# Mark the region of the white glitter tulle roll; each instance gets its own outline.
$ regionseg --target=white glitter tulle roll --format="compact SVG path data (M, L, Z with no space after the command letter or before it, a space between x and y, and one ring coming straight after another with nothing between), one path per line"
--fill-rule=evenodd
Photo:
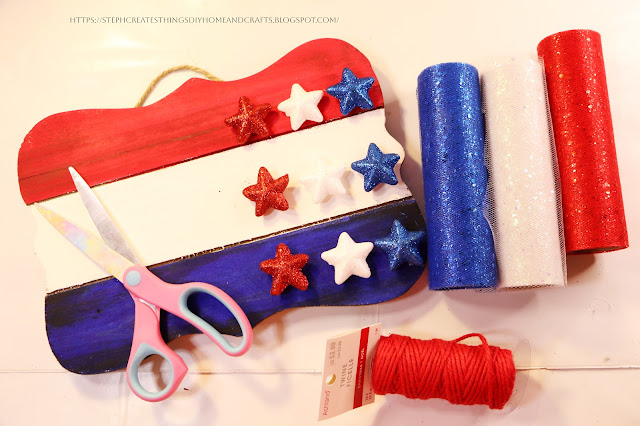
M557 163L548 114L542 67L537 61L522 59L494 65L484 74L482 83L486 130L486 160L489 171L489 187L485 212L490 223L494 237L498 269L499 288L550 286L561 286L566 284L566 266L560 194L557 184Z

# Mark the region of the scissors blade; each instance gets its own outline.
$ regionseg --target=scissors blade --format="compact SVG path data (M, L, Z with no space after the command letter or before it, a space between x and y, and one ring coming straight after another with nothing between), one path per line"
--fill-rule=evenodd
M92 219L105 243L111 248L135 264L142 264L140 262L107 212L102 204L86 182L73 167L69 167L69 171L80 196Z
M104 243L56 213L41 205L36 203L35 205L38 210L52 226L87 256L102 268L124 284L124 274L126 270L135 265L131 261L110 248Z

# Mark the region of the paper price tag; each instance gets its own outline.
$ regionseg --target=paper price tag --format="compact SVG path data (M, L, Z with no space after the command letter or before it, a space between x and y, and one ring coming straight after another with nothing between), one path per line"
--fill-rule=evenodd
M374 402L375 396L371 382L372 369L371 364L380 336L381 324L377 324L331 338L327 341L323 374L323 379L318 420L323 420L336 416L345 412Z

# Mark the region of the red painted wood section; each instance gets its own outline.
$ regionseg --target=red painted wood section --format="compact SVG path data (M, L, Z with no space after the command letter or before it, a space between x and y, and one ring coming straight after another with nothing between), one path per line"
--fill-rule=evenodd
M335 39L320 39L303 44L261 72L243 79L226 82L217 82L195 78L189 80L175 91L156 103L140 108L89 110L79 110L52 115L39 122L26 136L18 155L18 175L21 193L26 205L76 191L67 169L73 165L91 186L126 178L239 146L234 129L224 124L224 119L237 113L240 95L248 97L254 105L270 102L272 109L266 120L272 137L292 132L289 117L277 110L277 105L290 96L291 86L296 82L306 90L326 90L318 106L326 122L342 118L339 108L339 100L325 93L327 88L340 82L343 69L348 66L358 77L372 77L376 79L369 93L375 109L383 106L382 93L370 63L364 55L346 42ZM301 129L321 124L307 121ZM350 115L362 113L357 107ZM261 140L253 136L248 143Z

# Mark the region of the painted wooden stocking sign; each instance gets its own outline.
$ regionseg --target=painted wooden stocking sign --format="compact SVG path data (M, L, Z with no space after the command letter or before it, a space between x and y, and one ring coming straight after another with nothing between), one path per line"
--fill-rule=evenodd
M424 223L415 200L399 174L405 151L386 131L384 105L379 82L365 56L349 44L336 39L322 39L303 44L266 69L248 78L225 82L192 78L164 99L140 108L71 111L53 115L41 121L28 133L19 152L18 174L21 193L26 204L40 203L95 233L95 229L75 189L67 168L73 166L93 188L131 244L140 260L157 276L170 283L201 281L220 287L237 302L254 325L270 315L292 307L328 305L357 305L383 302L404 294L424 271ZM46 271L46 327L51 348L62 366L75 373L88 374L119 370L127 365L134 321L133 300L120 283L95 266L37 215L38 227L35 249ZM228 311L218 308L208 296L197 294L188 301L192 310L225 334L239 334L239 327ZM160 322L166 341L198 330L169 313Z

